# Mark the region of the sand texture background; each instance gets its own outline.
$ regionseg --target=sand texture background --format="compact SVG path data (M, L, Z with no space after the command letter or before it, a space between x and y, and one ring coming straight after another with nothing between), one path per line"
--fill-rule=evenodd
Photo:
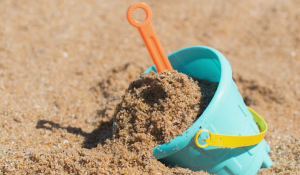
M70 168L77 168L79 173L87 173L101 167L101 160L89 163L90 158L101 153L97 152L97 145L104 144L104 140L111 137L112 114L130 82L136 79L152 62L145 46L137 30L128 23L125 16L127 8L136 1L72 0L31 1L21 0L0 0L0 173L42 173L50 167L50 172L55 173L51 166L55 166L50 155L60 155L60 159L56 161L57 167L67 174ZM300 116L300 6L299 0L231 1L202 1L194 0L180 1L174 0L156 1L144 0L152 8L153 16L152 23L167 54L182 48L195 45L206 45L217 49L231 62L233 76L246 103L264 117L270 127L265 137L271 148L270 156L274 163L271 168L259 170L263 174L295 174L300 171L299 165L300 157L300 140L299 136ZM74 157L80 159L85 163L72 164Z

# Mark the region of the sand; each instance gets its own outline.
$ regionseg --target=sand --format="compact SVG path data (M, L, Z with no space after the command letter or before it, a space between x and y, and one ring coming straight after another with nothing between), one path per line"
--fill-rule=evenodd
M89 137L90 141L97 142L100 137L102 144L94 145L97 146L91 153L86 150L68 150L69 140L64 140L62 145L48 152L43 152L39 151L30 153L27 158L13 163L14 167L6 165L2 166L2 173L7 173L24 172L32 174L42 173L45 174L61 174L65 173L72 174L175 174L206 174L202 171L196 172L175 166L173 167L163 164L154 157L152 149L157 146L169 142L178 135L180 135L194 123L201 115L210 102L218 86L218 82L211 82L190 77L176 71L166 71L159 73L142 74L140 78L131 83L123 96L121 101L114 110L113 119L114 125L110 122L102 125L106 132L96 135L98 139ZM51 126L59 128L59 125L49 121L40 120L36 127L39 128L51 129ZM80 129L76 129L84 136L89 136ZM64 129L71 131L70 126ZM84 146L91 146L85 143Z
M156 174L184 173L193 174L203 174L203 172L193 172L189 170L176 167L172 168L167 167L157 160L153 155L152 149L157 146L166 143L171 142L172 139L181 134L193 124L201 115L211 100L218 86L218 82L211 82L196 79L175 71L166 71L158 73L143 74L139 79L134 81L130 84L123 97L121 103L118 104L114 114L114 135L112 141L106 140L107 144L99 149L100 152L105 152L107 156L115 157L113 161L101 161L102 164L109 165L108 167L102 166L105 172L121 174L131 174L135 173Z
M95 171L102 166L89 160L104 154L96 149L105 144L104 140L111 138L110 134L114 110L129 84L152 64L149 55L137 30L126 22L125 14L129 5L135 1L105 1L97 0L77 1L73 0L63 1L59 0L45 1L21 1L1 0L0 6L0 95L0 173L9 171L14 174L41 172L60 163L65 167L64 173L68 175L68 169L76 169L82 173ZM295 174L300 171L299 164L300 75L300 39L299 32L300 5L297 0L233 1L198 1L194 0L180 1L156 1L144 0L153 10L153 25L167 54L188 46L199 45L211 46L224 54L232 66L233 76L246 103L267 121L269 128L265 138L271 148L270 156L274 163L271 168L260 169L259 174ZM82 160L80 164L70 164L74 159ZM60 159L48 161L55 156L59 155Z
M213 97L218 86L218 82L211 82L203 80L194 79L176 71L163 71L165 72L158 73L142 74L141 78L131 83L126 91L121 103L117 107L114 115L115 117L115 133L114 138L124 138L126 143L133 144L136 142L153 141L152 145L157 146L169 142L178 135L180 135L194 123L201 115Z

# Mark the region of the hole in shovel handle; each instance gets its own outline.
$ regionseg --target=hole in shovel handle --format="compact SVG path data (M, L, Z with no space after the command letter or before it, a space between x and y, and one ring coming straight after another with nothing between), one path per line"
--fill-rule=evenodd
M135 27L143 27L148 25L149 24L150 24L152 17L152 13L151 9L147 4L143 3L138 2L140 3L135 3L128 8L127 13L127 19L130 24ZM144 20L145 21L139 22L135 20L133 15L135 10L139 8L142 9L145 11L146 15L146 19Z

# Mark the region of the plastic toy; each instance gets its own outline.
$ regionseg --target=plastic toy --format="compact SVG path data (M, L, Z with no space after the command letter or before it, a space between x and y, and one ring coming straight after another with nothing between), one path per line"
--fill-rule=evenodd
M152 12L149 6L143 3L136 3L132 5L128 8L127 15L127 19L130 24L135 27L137 27L140 33L149 52L156 67L158 72L161 72L165 70L173 70L173 69L162 46L156 33L151 23L152 16ZM146 13L146 19L142 22L136 22L133 16L134 11L138 8L139 8L143 9Z
M241 95L238 90L238 88L232 78L232 72L231 67L227 59L218 51L212 48L204 46L195 46L182 49L170 54L167 59L151 24L152 13L149 7L143 3L135 3L127 10L127 18L130 24L138 28L143 38L155 65L153 65L144 72L147 73L151 71L159 72L167 69L172 71L172 67L179 72L201 79L205 79L214 82L220 82L217 90L212 100L201 116L181 135L174 138L171 142L163 144L153 148L153 153L156 158L167 165L179 166L184 168L188 168L195 171L202 170L212 174L256 174L261 167L270 167L272 162L268 155L270 149L266 142L263 138L267 130L267 123L254 111L246 106ZM136 22L132 15L136 8L143 8L148 16L144 22ZM172 66L169 65L168 59ZM150 38L156 38L151 40Z

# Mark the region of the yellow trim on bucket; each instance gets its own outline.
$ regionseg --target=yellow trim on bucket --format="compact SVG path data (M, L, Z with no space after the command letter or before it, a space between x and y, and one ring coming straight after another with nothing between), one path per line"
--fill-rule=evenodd
M267 130L267 124L263 118L253 110L249 107L248 108L249 110L252 115L254 120L257 124L259 126L260 132L259 134L242 136L234 135L227 135L211 133L208 129L203 129L199 130L195 136L195 143L198 147L203 148L208 147L206 146L226 147L242 147L254 145L260 143L263 139ZM209 133L209 137L205 140L206 144L202 145L198 143L198 138L201 133L201 132L206 131Z

